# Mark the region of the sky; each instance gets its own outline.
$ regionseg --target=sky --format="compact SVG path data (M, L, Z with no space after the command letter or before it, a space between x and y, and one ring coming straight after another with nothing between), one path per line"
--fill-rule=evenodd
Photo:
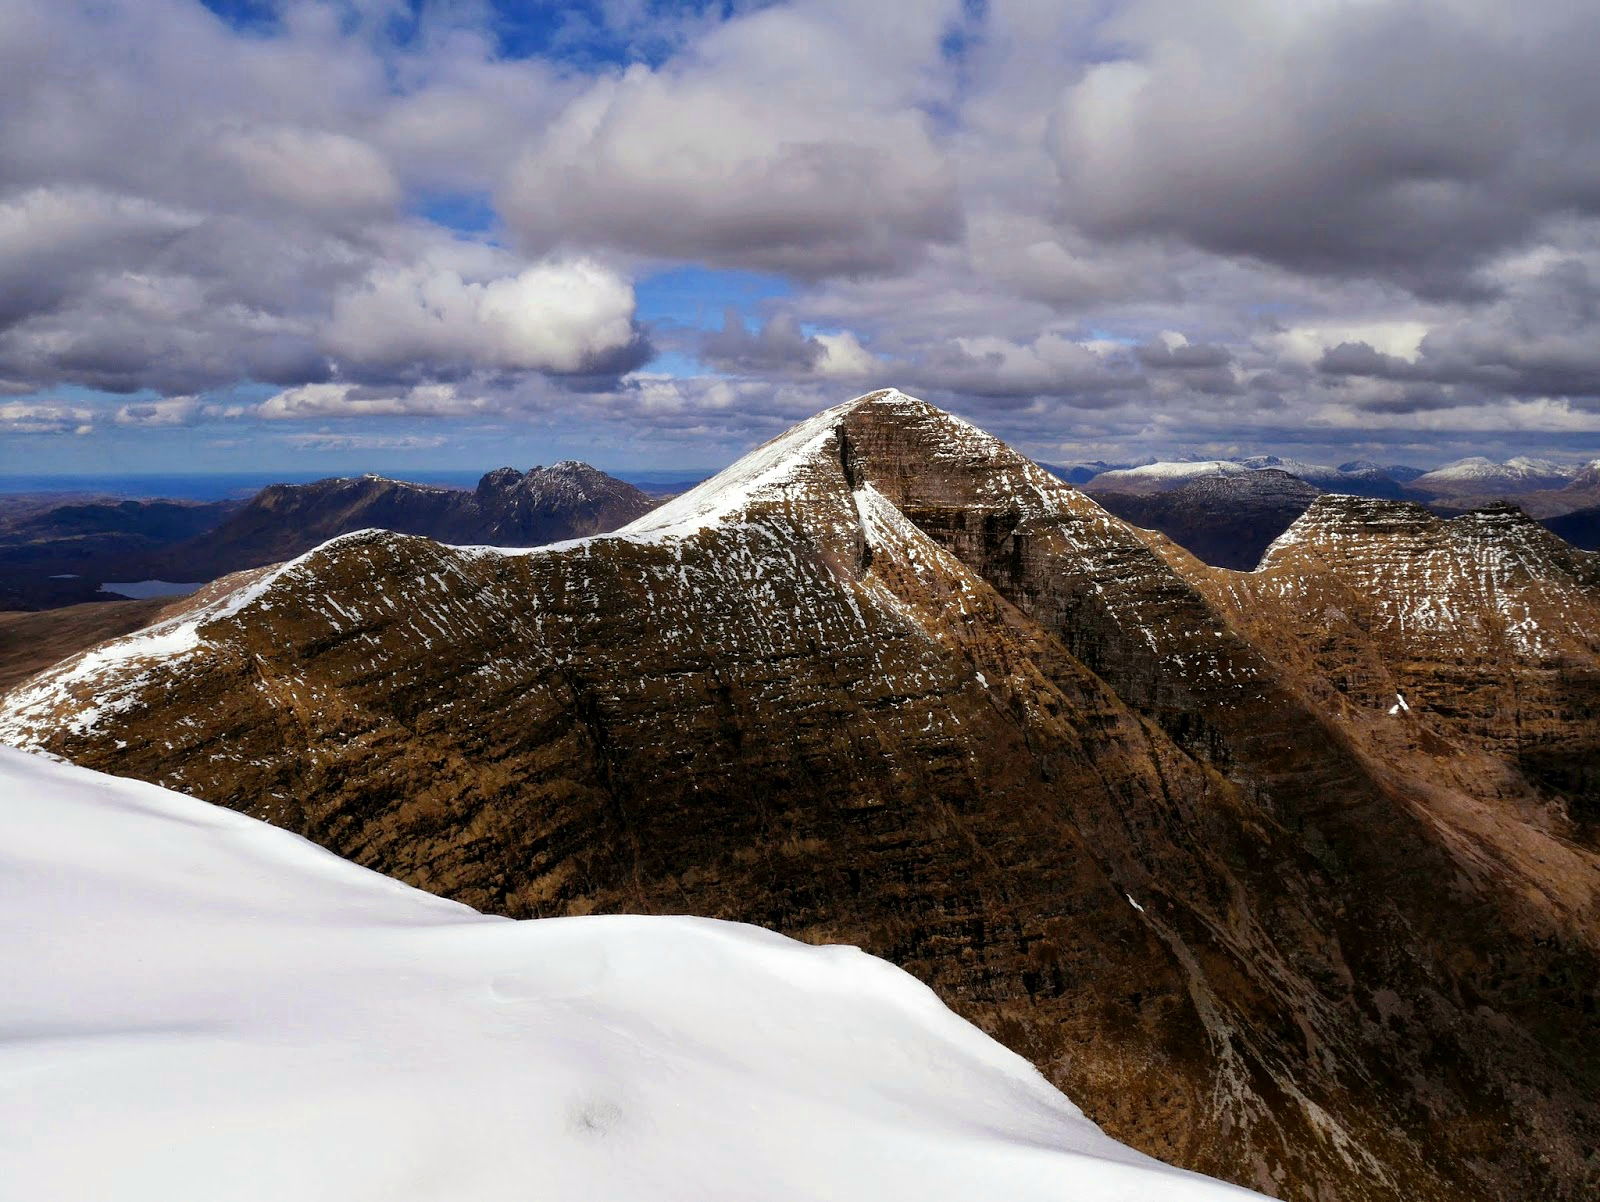
M947 407L1049 462L1259 453L1430 465L1467 455L1600 456L1600 7L1588 0L836 0L534 3L442 0L0 0L0 473L478 469L579 457L613 469L693 472L717 467L821 407L891 384Z

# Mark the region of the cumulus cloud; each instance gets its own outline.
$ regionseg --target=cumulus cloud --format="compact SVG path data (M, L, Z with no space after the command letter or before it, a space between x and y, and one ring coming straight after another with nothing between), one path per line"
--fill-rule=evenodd
M24 435L29 434L87 434L92 432L93 411L84 407L52 403L8 402L0 404L0 430L8 434Z
M280 125L247 125L221 128L209 147L230 178L249 193L271 202L320 213L346 214L383 213L395 210L401 199L401 187L385 156L371 144L337 131Z
M634 326L635 297L630 283L591 260L536 263L513 276L480 281L465 279L454 270L421 264L375 268L360 284L339 291L333 298L331 321L323 336L323 344L343 367L392 369L426 367L439 371L480 368L575 374L629 370L648 356L648 349Z
M1170 0L1146 0L1119 6L1100 32L1101 45L1117 48L1090 66L1062 93L1055 116L1054 150L1071 214L1086 227L1109 234L1174 233L1223 253L1252 255L1314 273L1382 275L1426 292L1455 293L1476 289L1472 269L1535 233L1544 219L1576 210L1600 214L1600 84L1587 49L1600 40L1600 9L1557 1L1508 7L1490 0L1343 4L1248 0L1199 7Z
M925 68L939 60L939 42L962 11L948 0L922 5L863 5L834 0L767 7L718 26L683 56L655 69L639 63L600 79L571 103L521 158L502 191L503 208L514 227L536 247L595 240L650 254L818 276L837 272L887 270L920 254L927 243L952 239L960 227L954 172L923 106L935 92Z
M1585 439L1600 373L1600 80L1590 62L1600 10L1564 0L1333 3L1329 0L1113 0L1109 3L805 0L676 6L604 3L566 13L538 55L507 57L489 5L367 5L300 0L244 33L195 0L14 1L0 23L0 392L16 398L0 429L64 434L243 420L293 434L293 424L418 421L580 423L729 448L849 393L891 382L914 388L1044 452L1131 440L1164 453L1229 439L1277 449L1308 431L1456 431L1481 439ZM770 272L785 278L717 327L638 317L644 279L685 265ZM71 385L128 395L89 404L41 400ZM456 207L479 216L455 230L429 219Z

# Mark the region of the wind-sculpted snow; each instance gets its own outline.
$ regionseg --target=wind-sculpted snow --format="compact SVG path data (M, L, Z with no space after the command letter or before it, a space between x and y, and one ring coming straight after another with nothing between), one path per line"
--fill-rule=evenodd
M964 1202L979 1198L1197 1202L1257 1196L1159 1163L1109 1139L1024 1061L945 1009L930 991L890 965L848 947L809 947L753 927L691 918L601 917L519 922L492 919L346 863L283 831L160 789L0 749L0 815L9 834L0 850L0 956L10 968L0 1003L0 1195L36 1202L319 1202L524 1199L737 1200Z
M0 703L2 737L238 808L432 892L510 917L653 911L740 918L815 941L858 943L900 965L1041 1069L1115 1137L1170 1160L1303 1202L1449 1202L1588 1198L1600 1128L1600 1065L1585 1050L1600 1033L1586 999L1600 980L1600 877L1584 813L1599 672L1585 643L1594 567L1494 513L1419 534L1406 506L1281 542L1259 573L1210 570L1157 534L1133 528L980 429L889 389L828 410L619 532L528 551L458 546L369 530L195 601L176 621L47 672ZM1521 740L1458 741L1473 713L1504 734L1496 675L1509 670ZM1483 662L1459 653L1470 610L1505 654ZM1448 621L1420 600L1439 573L1460 575ZM1529 739L1564 731L1543 760Z

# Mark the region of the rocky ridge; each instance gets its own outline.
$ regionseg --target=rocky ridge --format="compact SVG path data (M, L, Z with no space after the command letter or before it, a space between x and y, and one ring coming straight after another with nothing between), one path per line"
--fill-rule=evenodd
M1595 1186L1600 1087L1594 1062L1598 863L1582 832L1582 778L1532 772L1508 742L1463 748L1449 722L1498 722L1470 704L1471 674L1421 687L1402 720L1342 683L1345 659L1304 646L1312 563L1283 543L1254 575L1210 569L1161 536L1132 528L985 433L892 390L830 409L618 533L527 552L458 548L375 530L346 535L283 566L220 582L165 622L71 660L6 697L0 737L178 788L296 830L349 858L474 906L516 916L618 911L690 912L757 922L809 940L848 940L895 961L1042 1069L1115 1136L1166 1159L1294 1199L1581 1198ZM1581 634L1590 609L1543 608L1516 631L1519 599L1565 568L1517 523L1491 518L1460 528L1497 565L1476 576L1501 668L1548 678L1539 710L1573 747L1595 661ZM1362 631L1351 661L1386 684L1388 644ZM1574 559L1568 597L1592 604L1586 560ZM1344 518L1303 545L1341 545ZM1434 663L1467 627L1443 625Z

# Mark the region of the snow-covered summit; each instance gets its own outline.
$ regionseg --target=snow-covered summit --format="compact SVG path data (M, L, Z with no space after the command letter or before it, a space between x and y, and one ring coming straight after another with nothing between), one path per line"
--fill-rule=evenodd
M1204 1202L1257 1195L1160 1164L1109 1139L1026 1063L953 1014L907 974L849 947L809 947L753 927L689 918L604 917L518 922L490 918L364 870L260 822L154 787L0 748L0 954L11 971L0 997L0 1154L7 1196L37 1202L411 1202L808 1200L1137 1199Z
M1499 491L1514 493L1559 487L1572 479L1577 470L1551 461L1521 456L1499 463L1483 456L1471 456L1441 466L1421 475L1412 484L1417 490L1444 495L1486 494Z
M746 455L726 469L619 530L614 537L636 541L648 541L687 536L742 513L756 503L803 502L816 481L817 456L835 436L840 422L853 411L869 406L886 411L921 412L933 411L928 403L891 387L864 394L803 420ZM940 414L953 430L993 440L952 415Z
M1137 467L1104 472L1090 480L1085 487L1092 492L1114 492L1146 494L1170 491L1199 479L1245 476L1250 473L1277 470L1329 491L1370 495L1399 496L1402 490L1395 472L1366 462L1354 461L1338 467L1274 455L1255 455L1234 459L1160 461Z
M1197 477L1225 475L1241 475L1249 469L1238 463L1226 460L1198 460L1194 461L1163 461L1127 468L1109 470L1094 477L1090 483L1104 488L1137 487L1148 484L1164 485L1170 482L1186 482Z

